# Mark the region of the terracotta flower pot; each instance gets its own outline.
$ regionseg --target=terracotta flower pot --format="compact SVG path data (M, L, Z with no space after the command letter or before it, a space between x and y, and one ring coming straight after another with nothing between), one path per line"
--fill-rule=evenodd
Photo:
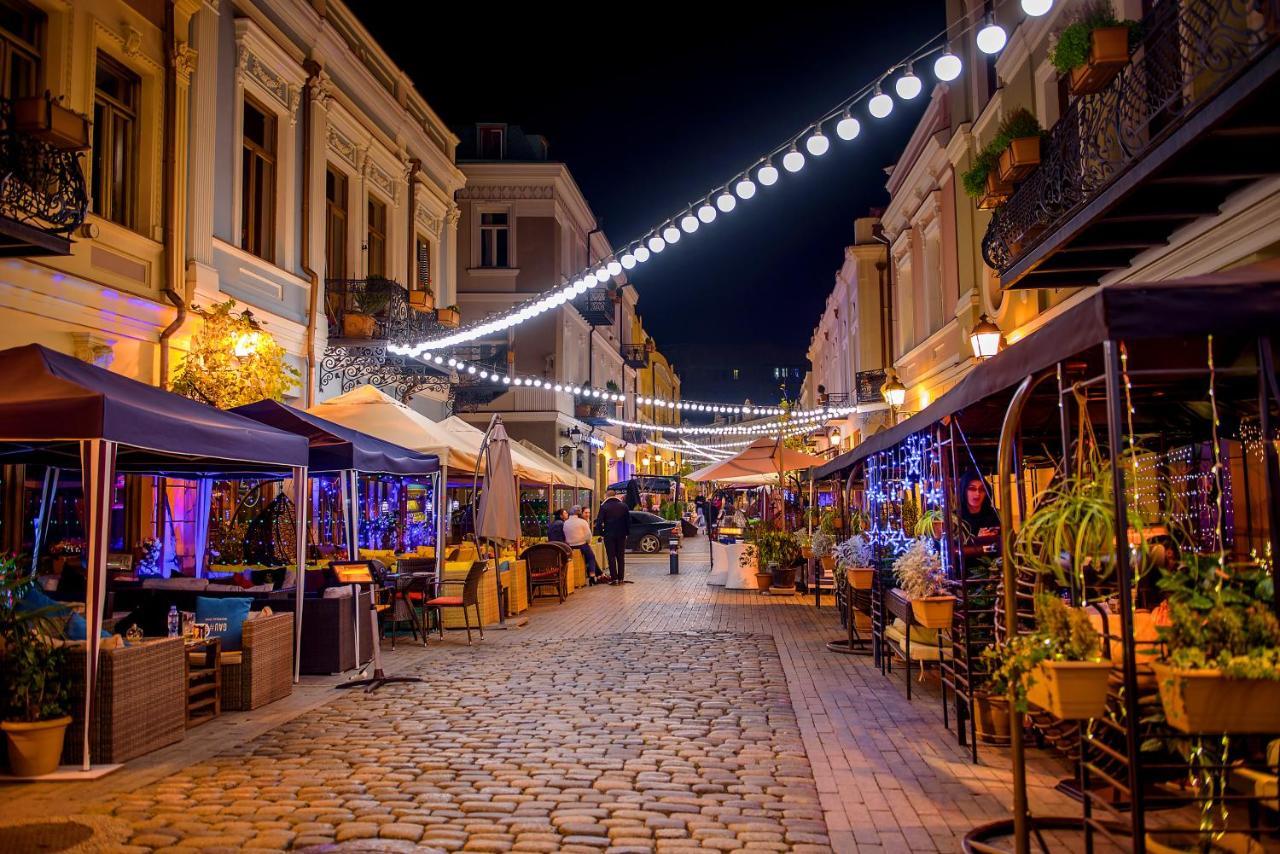
M1072 95L1083 95L1096 93L1107 87L1115 77L1129 62L1129 28L1124 26L1096 28L1090 34L1090 52L1087 63L1071 71L1069 85Z
M814 558L814 552L811 546L805 546L801 549L803 557L807 560Z
M1008 744L1010 737L1010 705L1007 697L988 693L983 691L975 691L973 695L975 727L978 738L985 743L1000 745Z
M875 574L875 569L871 567L854 567L846 570L846 577L851 588L858 590L871 590Z
M978 200L977 207L983 210L991 210L1005 203L1013 191L1013 185L1001 179L995 169L987 174L986 193Z
M1000 154L998 164L999 177L1001 181L1012 183L1021 181L1030 175L1039 165L1041 158L1039 136L1017 137Z
M51 773L57 769L62 752L65 732L71 721L71 717L65 716L45 721L30 722L0 721L0 727L8 736L8 755L10 767L14 775L20 777L36 777Z
M772 573L768 571L756 571L755 576L758 591L763 592L768 591L772 583L773 577Z
M956 597L948 595L925 597L911 600L913 616L917 624L924 628L931 629L947 629L951 628Z
M344 338L363 339L373 339L376 328L376 320L373 316L351 312L343 313L342 322L342 334Z
M1218 669L1181 669L1158 662L1152 664L1168 726L1185 733L1268 733L1280 731L1280 681L1255 679L1229 679Z
M457 327L460 322L460 315L458 311L450 308L441 308L436 310L436 320L440 325L450 327Z
M1028 701L1062 720L1080 720L1100 717L1105 713L1109 675L1111 670L1111 662L1043 661L1031 671L1027 692Z
M424 313L433 311L435 308L435 302L434 295L429 292L421 290L409 291L409 303L412 308Z

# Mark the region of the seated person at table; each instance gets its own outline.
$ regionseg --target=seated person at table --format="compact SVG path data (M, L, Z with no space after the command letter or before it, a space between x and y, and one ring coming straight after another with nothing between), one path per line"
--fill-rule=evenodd
M975 471L970 471L961 478L961 499L958 516L961 525L959 535L964 555L980 554L997 545L1000 523L999 515L992 506L987 485L981 476Z
M564 538L569 546L579 551L583 556L585 562L589 584L595 584L601 573L590 544L592 533L590 524L583 516L582 508L575 506L571 508L568 518L563 523Z
M549 542L567 542L564 531L565 521L569 515L567 510L562 508L556 510L554 517L549 525L547 538Z

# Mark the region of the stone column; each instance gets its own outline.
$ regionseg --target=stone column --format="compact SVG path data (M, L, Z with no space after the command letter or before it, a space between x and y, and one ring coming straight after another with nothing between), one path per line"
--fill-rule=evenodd
M215 196L215 168L217 133L217 83L219 48L220 0L205 0L194 17L193 37L195 53L199 60L194 76L190 117L188 170L186 275L189 299L197 289L210 294L218 293L217 274L213 267L213 243Z

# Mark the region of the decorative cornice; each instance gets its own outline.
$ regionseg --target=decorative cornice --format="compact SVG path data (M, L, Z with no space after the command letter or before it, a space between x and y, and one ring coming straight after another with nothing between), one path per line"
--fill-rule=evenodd
M124 33L122 43L122 49L126 56L133 57L137 57L141 53L142 39L142 35L140 31L128 25L123 26Z
M462 188L456 195L460 199L483 200L515 200L538 199L555 199L555 194L553 186L471 186Z
M382 191L390 200L397 201L397 182L393 176L388 173L370 159L368 163L367 176L368 180Z
M356 144L330 123L328 127L327 145L329 149L354 168L359 168Z
M173 61L177 72L185 83L189 81L197 66L198 52L187 42L179 42L174 46Z
M246 45L241 44L239 48L238 72L242 80L251 79L257 82L273 96L284 107L292 113L295 106L292 88L277 72L270 67Z
M439 218L432 216L424 206L418 204L415 214L415 220L427 228L429 233L437 236L441 233L442 222Z

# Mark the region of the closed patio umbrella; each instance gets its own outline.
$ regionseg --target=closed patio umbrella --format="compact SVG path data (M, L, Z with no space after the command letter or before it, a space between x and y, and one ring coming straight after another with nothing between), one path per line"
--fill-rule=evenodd
M477 479L480 473L480 465L484 465L485 487L480 497L478 510L475 517L476 537L513 541L517 540L521 533L519 517L518 494L513 470L509 438L500 417L494 414L480 450L483 461L477 460ZM497 587L499 605L499 622L505 622L505 614L501 604L501 573L497 571L495 559L495 583Z

